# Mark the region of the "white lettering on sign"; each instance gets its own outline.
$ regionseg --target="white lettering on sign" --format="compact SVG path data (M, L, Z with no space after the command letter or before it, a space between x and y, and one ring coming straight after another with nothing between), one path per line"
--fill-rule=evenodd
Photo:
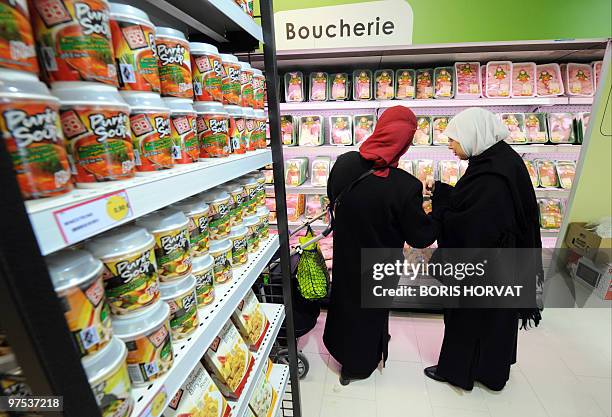
M412 44L413 21L413 12L407 0L382 0L370 2L285 11L275 13L276 42L278 50L379 46L406 45Z

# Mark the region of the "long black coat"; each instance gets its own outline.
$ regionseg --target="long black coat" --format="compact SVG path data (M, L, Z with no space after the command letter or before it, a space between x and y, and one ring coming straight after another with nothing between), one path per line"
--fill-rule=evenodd
M437 233L434 221L424 213L422 206L422 185L415 177L397 168L391 168L387 179L370 175L357 184L350 192L343 195L341 205L337 208L334 231L332 288L323 341L331 354L343 367L343 371L350 377L367 377L375 370L379 362L388 355L388 309L361 309L361 261L361 248L402 248L405 242L414 247L426 247L435 241ZM362 158L358 152L348 152L338 158L330 174L327 188L329 197L332 202L350 183L372 167L372 163Z

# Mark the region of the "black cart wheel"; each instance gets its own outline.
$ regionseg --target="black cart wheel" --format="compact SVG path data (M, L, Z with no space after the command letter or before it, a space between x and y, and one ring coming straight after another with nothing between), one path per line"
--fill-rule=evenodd
M303 353L298 351L297 356L298 378L302 379L306 376L309 371L309 363L307 357ZM289 365L289 355L287 349L282 349L277 352L277 359L278 363Z

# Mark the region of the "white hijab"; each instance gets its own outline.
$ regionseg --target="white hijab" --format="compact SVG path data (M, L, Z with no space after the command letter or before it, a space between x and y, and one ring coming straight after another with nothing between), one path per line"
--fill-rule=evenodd
M468 157L477 156L498 142L505 139L510 135L506 125L491 112L482 108L474 107L465 110L459 113L451 119L444 133L448 137L459 142L462 148Z

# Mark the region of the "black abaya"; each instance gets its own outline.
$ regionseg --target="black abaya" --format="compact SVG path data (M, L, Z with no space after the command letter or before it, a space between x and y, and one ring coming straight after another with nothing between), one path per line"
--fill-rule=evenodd
M422 183L411 175L397 168L391 168L387 178L369 175L342 197L342 203L336 210L333 239L333 262L331 298L327 316L323 340L331 355L342 365L344 375L355 378L367 378L376 368L381 359L386 360L388 352L388 309L361 309L361 261L361 248L402 248L405 242L414 247L426 247L435 241L437 234L432 218L424 213L422 206ZM363 159L358 152L350 152L340 156L333 167L328 182L328 195L331 202L352 182L372 167L372 162Z

